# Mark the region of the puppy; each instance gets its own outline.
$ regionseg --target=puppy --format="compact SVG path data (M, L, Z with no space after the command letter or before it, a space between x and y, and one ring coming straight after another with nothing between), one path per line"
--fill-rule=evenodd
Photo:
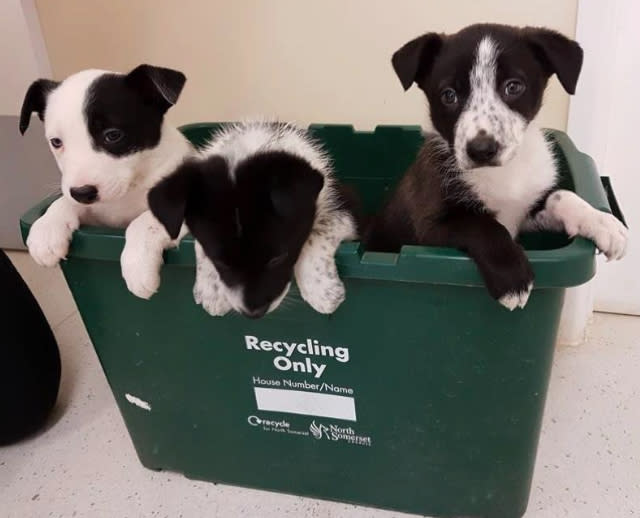
M393 55L392 64L405 90L415 82L424 92L429 102L431 119L437 133L427 137L417 159L400 182L394 194L367 234L367 247L374 250L396 252L405 244L454 247L463 250L475 261L491 295L509 309L525 306L533 285L533 273L523 249L513 240L521 230L547 230L564 231L572 237L578 235L591 239L608 259L619 259L625 254L627 230L614 216L596 210L572 192L557 189L557 173L552 149L534 120L540 108L548 79L555 73L566 92L574 94L584 54L578 44L551 30L483 24L470 26L453 35L427 33L407 43Z
M322 313L332 313L346 297L344 287L337 274L334 255L341 241L357 237L357 222L333 176L328 157L306 132L291 125L258 121L228 126L216 133L198 158L187 161L149 192L149 207L173 239L179 238L183 220L196 240L195 248L197 265L194 299L213 315L225 315L231 308L251 318L258 318L275 309L287 294L294 273L302 297L316 310Z
M44 266L53 266L66 256L73 232L82 224L127 227L125 248L122 258L123 275L130 290L138 296L149 297L158 287L162 250L172 242L164 230L147 210L147 192L157 181L176 168L194 149L179 131L164 121L164 114L177 100L185 82L182 72L141 64L127 75L99 70L86 70L73 75L60 83L44 79L36 80L27 91L20 115L20 130L24 135L34 111L44 122L45 134L62 175L61 183L62 197L56 200L32 227L27 240L28 251L37 263ZM143 252L145 247L151 247L155 255Z

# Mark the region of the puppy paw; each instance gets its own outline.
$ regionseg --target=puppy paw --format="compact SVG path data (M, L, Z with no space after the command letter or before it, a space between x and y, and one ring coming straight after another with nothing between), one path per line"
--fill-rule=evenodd
M47 218L45 214L45 216L35 221L31 228L26 242L30 255L39 266L52 267L58 264L60 260L65 259L67 255L72 234L73 231L67 225L56 220Z
M298 285L302 298L316 311L323 314L330 314L334 312L345 299L345 287L335 271L335 266L327 271L314 271L313 275L303 277L299 276L297 278Z
M512 311L517 308L524 308L527 303L533 287L534 275L530 264L524 252L520 250L518 253L510 258L509 262L502 261L494 265L489 271L491 273L485 273L485 279L490 295L506 308Z
M309 294L305 300L318 312L324 314L333 314L346 298L345 288L342 282L338 279L335 281L329 281L325 282L320 292Z
M205 279L197 278L193 290L193 294L196 304L201 305L206 312L212 316L223 316L231 310L231 306L224 295L221 289L219 280Z
M575 234L585 235L593 240L597 248L606 256L607 260L617 260L622 258L626 252L628 236L628 229L614 216L608 213L598 211L594 211L591 216L582 225Z
M130 292L140 298L149 299L159 288L161 279L160 273L163 262L162 254L161 250L148 249L132 245L128 241L125 245L121 258L122 275Z
M567 234L571 237L578 235L592 240L596 246L609 260L622 258L626 253L628 234L627 228L613 215L596 209L573 193L564 191L558 191L550 196L547 203L549 207L544 211L549 213L552 219L562 223Z
M222 316L228 313L232 308L225 295L219 275L215 267L209 258L205 254L200 244L197 241L194 246L196 258L196 278L193 290L193 296L196 304L201 305L206 312L213 316Z
M511 311L512 311L517 307L524 308L528 300L533 287L533 282L524 290L520 291L509 292L498 299L499 303Z

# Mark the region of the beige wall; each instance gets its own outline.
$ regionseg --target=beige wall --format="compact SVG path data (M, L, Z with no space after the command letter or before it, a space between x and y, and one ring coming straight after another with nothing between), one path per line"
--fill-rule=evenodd
M41 74L50 74L49 68L44 47L37 22L38 18L32 0L0 0L0 70L4 71L2 78L2 88L0 88L0 116L5 115L15 116L19 113L26 90L32 81Z
M350 122L362 129L381 123L421 124L426 122L423 98L416 87L405 95L390 65L390 55L408 40L427 30L454 31L468 24L483 21L552 27L570 36L575 34L576 0L441 0L322 0L36 0L39 14L55 78L63 78L73 72L89 67L125 71L142 62L174 67L183 71L189 78L182 97L171 113L171 119L178 123L206 120L235 120L241 117L259 114L300 122ZM554 78L547 94L540 120L544 125L560 128L566 127L568 98Z

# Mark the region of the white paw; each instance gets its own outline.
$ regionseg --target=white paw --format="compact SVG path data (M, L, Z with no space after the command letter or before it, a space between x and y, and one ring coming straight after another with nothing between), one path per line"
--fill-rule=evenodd
M626 254L628 235L628 230L616 217L608 213L598 211L596 215L587 222L585 229L579 229L581 234L591 237L597 247L607 258L607 260L617 260L622 258Z
M345 288L343 283L335 273L329 272L326 276L320 273L310 278L305 279L301 287L299 282L299 287L302 298L316 311L323 314L330 314L334 312L345 299Z
M232 309L221 288L220 281L209 278L205 279L197 277L193 290L193 294L196 304L201 305L206 312L213 316L224 316Z
M196 304L201 305L206 312L213 316L222 316L229 312L232 308L225 295L219 275L214 265L206 255L201 245L197 241L193 244L196 258L196 278L193 290L193 296Z
M532 290L533 284L529 284L527 290L519 292L514 292L508 293L504 295L499 299L499 303L511 311L512 311L517 307L524 308L528 301L530 294Z
M565 191L558 191L550 196L548 201L549 209L553 219L563 223L567 234L571 237L578 235L592 240L596 246L609 260L622 258L626 253L628 233L627 228L613 215L595 209L573 193Z
M35 221L30 230L26 243L30 254L36 263L41 266L52 267L58 264L60 260L65 259L68 252L70 242L73 231L65 224L55 219L47 218L46 215Z
M139 246L132 245L127 240L121 258L122 275L130 292L139 297L145 299L149 299L152 295L156 293L160 285L160 273L163 262L162 254L162 250L144 248Z

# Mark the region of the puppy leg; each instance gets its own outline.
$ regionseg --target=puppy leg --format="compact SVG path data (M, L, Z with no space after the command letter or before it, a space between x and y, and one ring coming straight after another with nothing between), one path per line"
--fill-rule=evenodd
M476 263L491 296L496 299L509 310L525 306L532 290L534 278L533 271L522 247L513 240L507 229L488 214L470 214L462 213L433 226L423 241L436 246L451 246L466 252Z
M231 306L225 296L222 287L219 275L214 265L204 252L200 244L196 241L194 244L196 259L196 279L193 290L194 299L197 304L202 305L203 309L213 316L223 316L231 310Z
M150 211L145 211L130 223L125 232L125 245L121 257L122 274L130 292L141 298L148 299L158 290L160 283L160 273L163 262L163 251L168 248L176 246L187 232L186 226L182 226L180 234L176 240L172 240L164 227L153 215Z
M558 190L548 196L543 209L525 223L525 228L546 229L551 230L564 231L571 237L578 235L592 240L608 260L621 259L626 253L628 230L615 216L595 209L573 192L564 190Z
M334 257L337 249L342 241L356 238L356 227L352 216L346 212L341 212L326 220L321 220L316 224L302 250L295 267L295 276L302 298L317 311L324 314L333 313L345 298L345 288L338 275Z
M76 205L63 196L52 203L44 215L34 222L30 230L26 243L30 254L38 265L50 267L55 266L62 259L66 257L73 232L80 226L80 218L84 211L82 207Z

